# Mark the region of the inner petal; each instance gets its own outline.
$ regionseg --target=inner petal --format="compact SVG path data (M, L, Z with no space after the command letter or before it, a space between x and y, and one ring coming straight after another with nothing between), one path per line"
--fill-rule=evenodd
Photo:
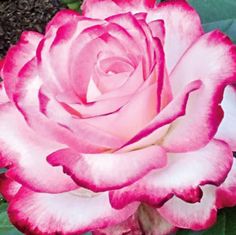
M129 62L127 59L121 57L113 56L115 57L111 57L100 60L99 63L100 67L103 72L107 74L111 74L125 72L131 72L133 71L133 67Z
M101 92L95 83L93 79L92 80L91 78L88 86L87 95L86 100L87 98L87 102L92 102L96 100L96 98L100 96L101 94Z
M112 54L105 52L101 52L98 58L98 61L94 69L93 78L99 90L103 93L105 93L111 91L120 87L126 82L130 75L134 71L135 67L129 60L128 58L120 57L122 56L110 55Z

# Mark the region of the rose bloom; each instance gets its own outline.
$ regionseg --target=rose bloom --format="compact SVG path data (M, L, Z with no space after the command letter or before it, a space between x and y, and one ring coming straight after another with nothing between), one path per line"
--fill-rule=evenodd
M231 151L236 150L236 110L236 91L233 85L236 81L236 48L227 36L217 30L209 33L204 33L197 13L184 0L174 0L158 4L153 0L88 0L83 3L82 14L68 10L61 10L48 24L44 35L34 32L24 32L16 45L11 47L1 64L1 76L3 80L0 99L0 149L1 153L0 166L7 168L7 172L1 175L0 191L9 203L8 211L11 222L25 234L47 235L64 234L77 235L90 230L95 234L120 235L125 234L142 235L167 235L180 228L199 230L206 229L215 223L218 209L236 205L236 165Z

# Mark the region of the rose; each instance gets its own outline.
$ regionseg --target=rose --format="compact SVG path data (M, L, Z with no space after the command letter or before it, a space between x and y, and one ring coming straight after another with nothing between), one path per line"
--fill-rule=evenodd
M2 64L1 75L3 82L1 89L0 136L1 144L1 166L9 169L1 177L0 190L9 203L8 213L13 224L27 234L79 234L89 230L97 234L121 234L129 232L133 234L168 234L179 227L197 230L208 228L216 221L217 208L236 205L236 178L232 152L236 147L235 139L236 133L232 128L236 115L234 105L236 98L235 89L232 85L236 77L236 48L223 33L216 31L204 34L197 13L184 1L169 1L157 5L154 1L86 0L83 5L83 15L67 10L60 11L47 26L45 35L32 32L24 32L19 42L9 50Z

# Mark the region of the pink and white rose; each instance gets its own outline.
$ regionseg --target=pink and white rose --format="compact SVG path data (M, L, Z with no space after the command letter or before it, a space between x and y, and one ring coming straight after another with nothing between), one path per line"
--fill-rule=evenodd
M218 208L236 205L236 164L231 152L236 150L236 129L232 128L236 120L236 48L227 36L217 30L209 33L204 33L197 13L183 0L174 0L158 4L153 0L86 0L82 5L83 15L66 9L56 15L48 25L44 35L34 32L24 32L16 45L11 47L1 65L1 76L3 80L0 98L0 167L7 167L7 172L1 175L0 190L9 203L8 213L13 224L26 234L47 235L60 234L69 235L92 231L96 234L120 235L125 234L139 234L166 235L179 228L187 228L195 230L206 229L215 223Z

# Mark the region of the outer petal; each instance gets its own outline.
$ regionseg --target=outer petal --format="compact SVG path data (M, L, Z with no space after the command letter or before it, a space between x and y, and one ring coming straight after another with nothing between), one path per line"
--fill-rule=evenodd
M220 104L222 100L224 88L228 84L236 81L236 48L224 34L218 31L214 31L203 36L187 51L180 61L171 75L170 78L173 91L173 94L177 94L184 86L190 82L200 78L203 83L202 88L193 95L188 102L185 116L173 123L170 131L164 140L164 146L170 151L179 152L195 150L207 144L214 136L223 117L223 112Z
M47 163L46 158L47 155L55 151L63 146L39 136L28 127L23 118L15 107L10 104L0 105L0 144L1 161L5 162L10 168L6 174L11 178L37 191L58 192L75 189L78 186L66 175L62 174L60 170L52 167Z
M227 207L231 207L236 205L236 161L234 157L234 160L232 168L223 184L219 187L218 187L216 191L217 199L217 207L220 208Z
M11 47L8 52L3 62L3 67L1 71L1 77L3 78L5 87L6 88L6 92L10 99L12 99L12 94L14 91L16 83L18 78L18 74L22 67L34 57L36 53L36 49L40 41L43 37L41 34L34 32L29 32L25 31L27 32L23 32L19 41L16 45Z
M236 101L236 88L232 86L229 86L225 88L224 97L222 102L222 106L224 111L224 117L221 123L215 136L216 138L221 139L227 142L230 146L233 151L236 151L236 128L234 128L234 126L236 122L236 105L235 107Z
M81 7L83 14L84 15L88 17L102 19L104 19L109 16L114 15L121 13L122 13L122 10L114 1L110 0L105 0L101 1L95 0L85 0L82 5Z
M20 189L21 185L15 181L14 181L7 177L6 176L5 174L1 174L0 177L0 192L7 201L11 201Z
M226 177L232 165L232 154L230 148L223 142L215 140L203 148L195 152L176 154L169 154L169 161L167 166L162 169L153 171L142 179L132 185L110 193L110 199L114 208L121 208L133 201L142 201L152 205L161 205L174 195L181 198L186 201L191 202L199 201L202 195L199 185L211 184L220 185Z
M121 13L131 12L134 13L145 12L150 8L152 8L155 4L155 0L128 0L124 1L120 0L85 0L83 3L82 7L83 13L84 15L89 17L103 19L109 16L114 15Z
M150 8L154 7L154 6L156 2L155 0L129 0L125 1L121 0L112 0L121 7L124 8L128 8L129 10L135 7L140 6L148 8Z
M69 234L73 235L110 226L124 221L136 211L138 204L133 204L121 210L116 210L111 207L109 203L108 194L104 193L90 197L80 197L75 190L67 193L55 194L37 193L22 187L21 189L10 203L8 212L10 219L14 225L22 231L32 234L37 235Z
M215 223L217 216L217 209L215 205L216 198L215 193L215 186L205 186L203 189L203 197L199 203L194 204L185 202L177 198L173 198L164 204L158 211L167 221L177 227L186 228L196 230L200 230L207 229Z
M217 30L205 34L197 39L192 46L187 50L178 63L173 71L170 75L170 80L173 92L173 94L177 94L184 87L189 83L197 79L201 79L206 86L214 86L228 83L235 82L236 78L236 47L230 40L228 36Z
M203 32L199 16L193 8L184 0L170 0L160 3L155 9L148 12L147 21L159 20L163 20L165 25L165 38L164 49L166 57L167 69L169 74L182 56L186 50L190 47L193 42L201 36Z
M81 186L97 192L102 191L120 188L130 184L136 181L145 175L151 170L165 166L167 160L165 152L160 146L152 146L146 148L125 153L115 153L111 154L107 153L103 154L81 154L71 151L70 149L60 150L52 154L48 157L48 161L54 166L62 165L65 172L68 174Z
M49 33L54 30L59 28L63 25L75 19L76 18L78 19L80 16L81 15L77 12L72 10L66 9L62 9L64 10L59 11L47 25L46 28L46 34Z
M168 235L174 232L176 229L173 225L169 223L160 215L156 209L155 209L144 204L139 207L138 215L139 213L139 220L141 228L142 228L143 234L152 235Z

